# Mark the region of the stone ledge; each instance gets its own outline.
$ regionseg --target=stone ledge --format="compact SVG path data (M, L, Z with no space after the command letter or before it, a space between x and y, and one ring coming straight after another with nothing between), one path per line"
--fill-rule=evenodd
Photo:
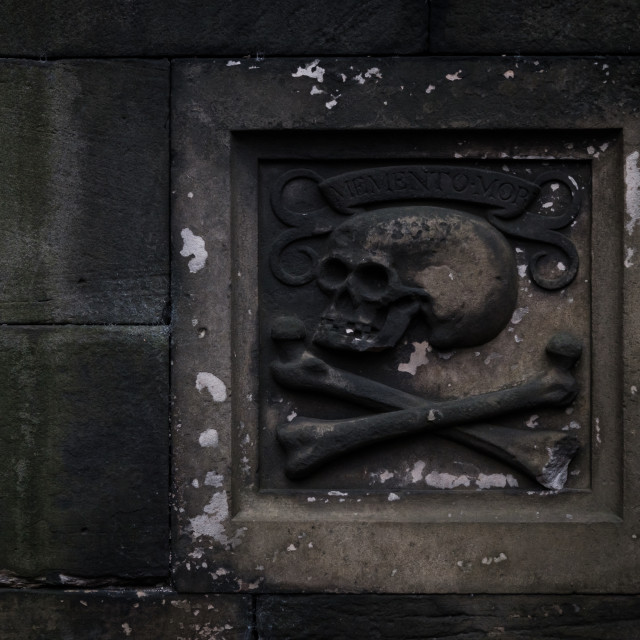
M42 4L30 0L6 2L0 16L0 55L20 57L153 56L250 56L393 54L415 54L425 51L428 19L428 11L424 0L370 0L365 3L355 0L347 0L329 5L289 0L256 3L249 0L203 2L199 0L189 0L177 3L140 0L133 4L124 0L105 2L75 0L71 2Z
M248 640L251 636L251 597L179 594L168 589L132 590L114 591L0 591L0 624L3 640L87 640L111 640L115 638L146 640L174 640L190 638L206 640Z
M533 595L511 596L337 596L271 596L257 597L257 630L259 639L272 640L303 637L307 640L350 640L354 638L383 638L387 640L404 640L408 638L435 638L455 640L482 640L489 638L552 640L575 638L598 640L636 640L640 621L640 596L539 596Z
M588 54L592 55L635 54L640 53L640 41L637 36L637 21L631 18L637 13L637 3L633 0L573 0L558 2L539 0L524 3L510 0L431 0L430 5L430 52L438 54Z

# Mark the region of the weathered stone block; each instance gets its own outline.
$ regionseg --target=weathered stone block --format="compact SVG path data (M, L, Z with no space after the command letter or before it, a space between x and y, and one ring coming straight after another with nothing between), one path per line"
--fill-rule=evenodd
M177 640L189 638L205 640L248 640L252 637L251 600L248 596L228 596L179 594L169 589L139 589L112 591L21 591L7 590L0 592L0 627L4 640L111 640L115 638L147 640Z
M0 105L0 223L2 230L0 237L0 323L164 323L168 301L168 113L169 71L166 61L57 61L53 62L9 61L0 62L0 81L3 98ZM47 23L46 19L23 7L32 25Z
M347 640L353 638L383 638L387 640L403 640L407 638L441 638L465 640L483 640L487 638L508 638L512 640L541 639L556 640L575 638L598 640L636 640L640 621L640 598L636 596L597 596L413 596L339 596L259 597L257 604L257 638L273 640L292 638Z
M183 55L240 56L312 55L387 54L421 53L426 47L428 9L422 0L375 0L364 4L356 0L334 3L330 7L296 0L280 0L257 4L249 0L205 2L201 0L176 2L142 0L132 4L126 0L98 1L76 0L72 2L45 4L12 1L4 3L0 16L0 54L6 56L48 57L103 56L179 56Z
M180 590L323 590L442 593L523 592L628 592L634 588L639 561L637 391L640 368L637 253L640 66L636 60L484 58L393 59L271 60L228 66L225 61L178 61L174 67L172 127L175 153L173 197L175 344L173 356L175 489L174 575ZM507 287L476 296L483 274ZM443 442L460 423L466 441ZM466 244L457 234L470 223L476 230ZM421 253L407 228L430 243ZM404 265L400 246L413 255L416 267ZM473 242L484 237L496 260ZM535 440L550 433L558 447ZM316 455L329 440L331 458ZM481 220L505 234L497 237ZM480 321L464 324L477 311Z
M158 581L168 573L168 334L166 328L4 327L0 331L0 376L4 382L0 391L0 437L4 462L0 470L0 582L9 585L49 584L66 585L101 584L129 579Z
M438 54L584 54L588 55L633 54L640 52L640 48L634 16L637 10L636 0L567 0L560 2L541 0L523 3L512 0L430 0L430 52Z

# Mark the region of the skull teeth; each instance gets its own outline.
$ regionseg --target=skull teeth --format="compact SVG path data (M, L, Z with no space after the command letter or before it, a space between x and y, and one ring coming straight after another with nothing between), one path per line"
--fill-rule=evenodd
M365 337L377 330L370 324L341 320L332 318L323 318L322 323L325 327L337 332L356 338Z

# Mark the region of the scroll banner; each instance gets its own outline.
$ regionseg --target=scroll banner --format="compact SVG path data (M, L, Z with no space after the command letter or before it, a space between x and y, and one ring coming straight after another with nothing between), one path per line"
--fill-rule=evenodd
M381 202L434 199L466 201L490 206L500 218L510 218L521 214L539 195L540 189L537 184L504 173L465 167L412 165L408 166L380 167L345 173L325 180L319 184L320 191L336 210L347 215L362 213L362 206Z
M311 215L311 211L300 214L290 211L284 203L282 195L289 182L299 179L312 180L334 210L343 215L366 214L366 206L378 203L435 200L450 200L475 203L488 207L484 213L487 221L501 232L509 236L553 247L563 254L563 271L554 275L545 274L544 261L550 254L545 247L529 258L529 273L534 282L544 289L555 290L565 287L574 280L578 272L579 256L573 242L559 230L568 227L580 212L581 196L578 186L572 178L562 171L548 170L536 176L534 182L500 172L466 167L430 165L406 165L408 166L378 167L345 173L323 180L319 175L308 169L288 171L272 186L271 202L275 215L290 228L283 231L274 242L270 254L270 266L276 278L285 284L293 286L303 285L314 279L318 257L312 247L296 245L297 253L303 256L308 266L298 272L292 272L282 264L282 255L294 244L305 239L329 234L341 222ZM564 185L571 196L560 215L542 215L528 212L528 208L540 195L542 185L555 182Z

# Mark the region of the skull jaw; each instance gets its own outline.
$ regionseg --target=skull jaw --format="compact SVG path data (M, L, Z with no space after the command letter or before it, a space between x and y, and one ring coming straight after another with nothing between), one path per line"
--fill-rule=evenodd
M420 303L417 299L407 304L389 308L383 327L377 331L372 325L369 331L365 331L355 328L355 323L348 320L337 323L333 318L323 317L317 327L312 339L315 344L324 347L339 350L361 352L377 352L395 347L398 343L407 329L413 317L420 308Z

